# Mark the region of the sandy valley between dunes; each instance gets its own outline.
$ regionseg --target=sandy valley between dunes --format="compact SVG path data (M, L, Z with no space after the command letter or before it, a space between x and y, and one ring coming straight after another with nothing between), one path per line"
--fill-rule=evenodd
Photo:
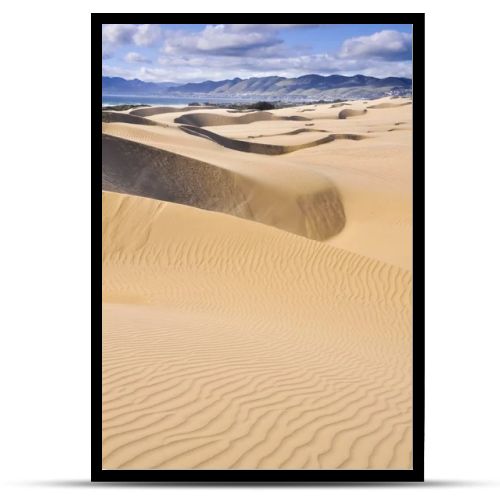
M285 469L378 468L408 469L412 467L412 101L386 98L373 101L293 107L268 112L240 113L219 109L178 109L165 107L103 113L103 468L226 469Z

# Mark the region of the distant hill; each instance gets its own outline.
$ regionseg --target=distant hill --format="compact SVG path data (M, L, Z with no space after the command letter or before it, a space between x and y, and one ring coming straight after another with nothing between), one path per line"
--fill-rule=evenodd
M230 80L214 81L206 81L198 83L177 84L170 82L155 83L111 77L102 77L102 91L104 95L168 96L197 98L222 97L274 99L350 99L375 98L387 95L411 95L412 80L407 78L391 77L381 79L362 75L348 76L337 75L323 76L315 74L310 74L294 78L288 78L276 76L244 79L236 78Z
M178 85L172 82L155 83L142 81L138 79L128 80L118 77L102 77L102 93L108 95L144 95L142 96L151 95L165 95L164 92L169 89Z

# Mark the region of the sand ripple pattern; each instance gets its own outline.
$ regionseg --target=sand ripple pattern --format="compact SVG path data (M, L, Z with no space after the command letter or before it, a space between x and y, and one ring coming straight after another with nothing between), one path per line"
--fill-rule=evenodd
M412 439L411 386L411 274L397 267L263 225L214 212L122 194L104 192L103 207L103 467L126 469L254 469L411 468Z

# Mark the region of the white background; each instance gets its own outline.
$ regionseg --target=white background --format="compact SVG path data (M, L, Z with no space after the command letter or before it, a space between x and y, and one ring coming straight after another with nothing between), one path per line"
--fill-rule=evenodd
M498 87L498 17L487 1L447 3L448 9L427 1L356 2L357 12L426 12L426 260L426 365L426 484L418 486L298 487L277 488L121 487L90 484L90 194L90 172L101 169L90 158L90 12L239 11L301 12L308 8L318 12L355 11L352 3L315 0L314 4L255 0L248 2L197 2L136 1L45 2L11 2L3 5L1 26L0 121L1 135L0 252L1 278L0 413L0 473L3 498L158 498L248 498L277 496L331 498L337 494L354 499L368 494L373 498L416 498L424 494L435 498L499 498L499 319L499 250L500 187Z

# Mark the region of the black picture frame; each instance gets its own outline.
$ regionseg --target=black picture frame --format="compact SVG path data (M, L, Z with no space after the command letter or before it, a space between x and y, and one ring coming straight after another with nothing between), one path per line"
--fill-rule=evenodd
M316 484L320 483L397 482L424 482L424 372L425 368L424 305L425 172L424 167L424 50L425 14L418 13L363 14L359 13L341 14L330 13L260 14L224 14L92 13L91 18L92 162L92 258L93 268L92 291L91 376L92 402L91 407L91 481L102 482L149 482L227 484L232 483L254 485L286 483ZM200 23L207 24L263 22L308 21L312 23L329 21L345 24L369 24L380 23L413 25L413 470L236 470L102 470L102 459L102 262L101 258L102 234L101 176L97 171L97 166L101 161L101 141L99 131L101 127L100 109L102 88L102 66L100 62L102 54L102 23L138 24Z

